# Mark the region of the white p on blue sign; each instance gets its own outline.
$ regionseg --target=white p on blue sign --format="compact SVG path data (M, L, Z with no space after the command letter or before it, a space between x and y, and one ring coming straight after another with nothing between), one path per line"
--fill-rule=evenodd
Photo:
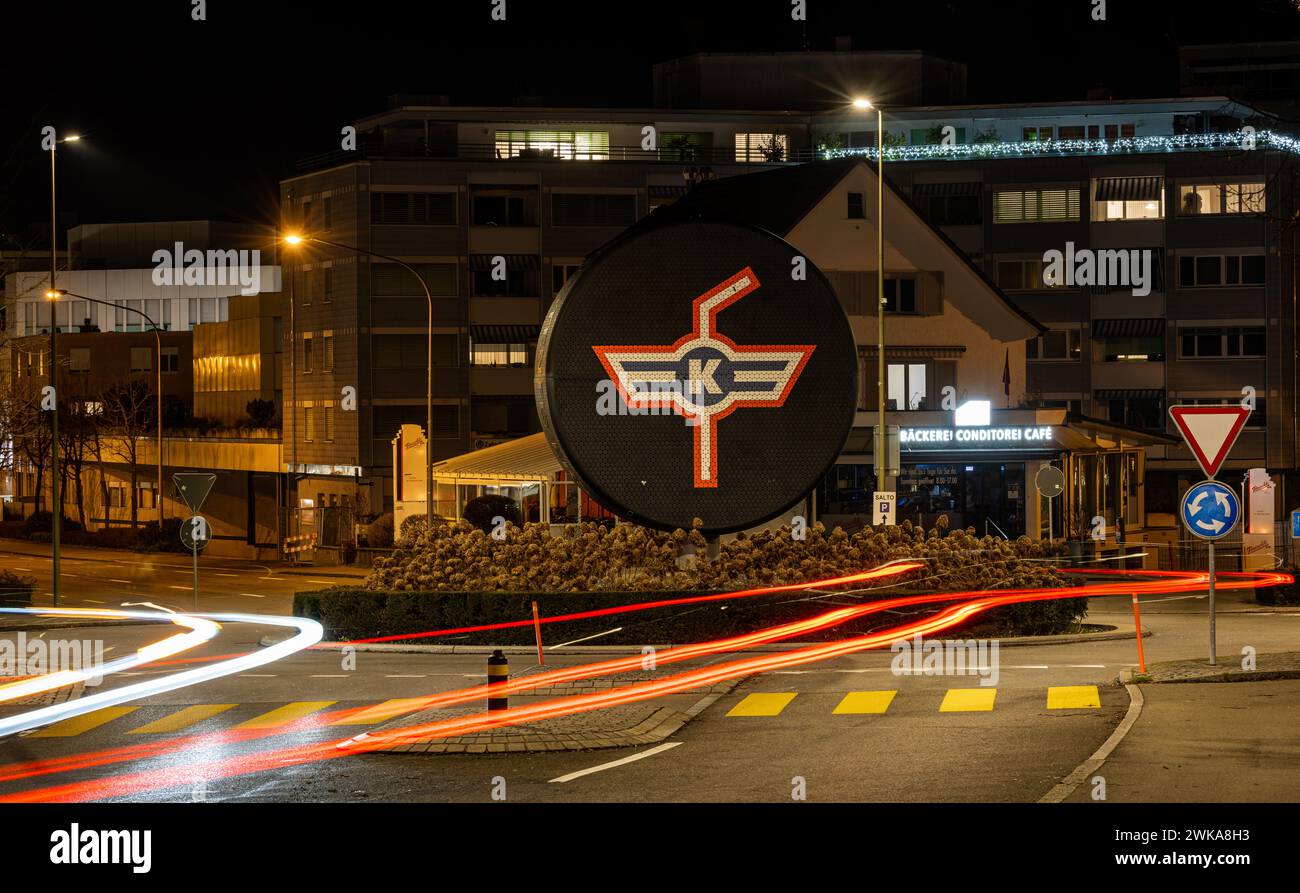
M896 491L874 491L873 496L873 525L895 525Z
M1292 538L1300 538L1300 510L1294 510L1291 514L1291 534Z
M1184 496L1180 511L1184 524L1193 535L1206 540L1217 540L1229 534L1238 523L1241 512L1238 497L1232 488L1216 481L1206 480L1191 487Z

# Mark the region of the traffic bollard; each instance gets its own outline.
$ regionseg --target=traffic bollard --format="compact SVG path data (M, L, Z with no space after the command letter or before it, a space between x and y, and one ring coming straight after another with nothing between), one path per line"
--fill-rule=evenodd
M487 683L489 687L506 683L509 677L509 665L507 659L501 650L497 649L490 656L487 663ZM508 697L494 697L489 695L487 702L488 711L508 709Z

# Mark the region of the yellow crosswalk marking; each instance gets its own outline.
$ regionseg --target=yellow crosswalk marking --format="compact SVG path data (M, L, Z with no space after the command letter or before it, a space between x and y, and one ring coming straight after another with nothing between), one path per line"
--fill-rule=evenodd
M331 705L337 701L302 701L290 703L262 714L235 726L234 729L268 729L286 725Z
M725 715L729 716L778 716L796 696L795 691L786 693L753 693L746 696Z
M897 692L891 691L872 691L850 692L846 694L833 711L834 714L882 714L887 711Z
M76 736L139 709L134 706L117 706L104 708L58 722L28 736L34 738L67 737Z
M1096 708L1100 707L1099 689L1094 685L1084 685L1082 686L1061 686L1048 688L1047 709L1065 709Z
M330 725L362 725L378 723L396 716L416 710L429 699L426 698L406 698L402 699L394 699L362 709L344 718L330 723Z
M997 690L993 688L969 688L965 689L949 689L946 694L940 707L940 712L962 712L989 711L993 710Z
M237 706L236 704L213 704L209 705L195 705L187 707L133 730L128 734L155 734L180 731L218 714Z

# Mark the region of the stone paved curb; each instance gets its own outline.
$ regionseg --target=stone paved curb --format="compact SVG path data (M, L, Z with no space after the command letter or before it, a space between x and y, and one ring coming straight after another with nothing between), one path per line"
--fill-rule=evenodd
M1300 679L1300 652L1257 654L1257 669L1250 671L1240 670L1240 655L1219 656L1219 665L1212 667L1203 659L1161 662L1149 666L1146 676L1126 669L1129 682L1135 678L1143 684L1216 683Z
M492 733L415 742L374 752L393 754L493 753L575 751L634 746L659 743L677 732L711 705L734 689L744 679L733 679L709 687L706 694L684 711L663 706L635 725L621 729L563 732L528 731L525 727L514 727Z

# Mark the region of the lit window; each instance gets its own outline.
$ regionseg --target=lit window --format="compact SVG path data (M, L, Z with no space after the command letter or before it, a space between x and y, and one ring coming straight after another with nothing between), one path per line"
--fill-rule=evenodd
M788 136L784 134L770 133L736 133L735 138L735 160L741 162L777 162L787 160L789 156Z

